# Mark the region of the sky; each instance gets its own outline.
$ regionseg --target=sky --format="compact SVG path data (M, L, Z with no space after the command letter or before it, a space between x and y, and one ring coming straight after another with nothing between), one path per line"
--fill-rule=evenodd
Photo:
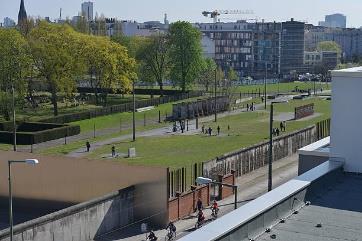
M205 10L209 11L216 10L253 10L255 14L249 15L225 15L221 16L221 21L227 22L239 19L252 19L256 17L261 20L270 21L285 21L291 18L301 21L305 21L316 25L319 21L324 20L325 14L340 13L347 15L347 27L358 27L362 26L362 16L360 13L362 6L362 0L258 0L250 0L246 1L240 0L137 0L93 0L94 4L94 11L107 17L116 17L123 20L134 20L141 22L155 20L163 21L164 14L167 13L170 21L184 20L192 22L212 22L212 20L203 16L201 12ZM44 17L48 16L52 19L58 18L60 8L62 8L63 18L77 15L80 11L82 0L24 0L28 15L36 17L39 16ZM10 17L16 21L21 0L0 0L0 22L3 22L4 17Z

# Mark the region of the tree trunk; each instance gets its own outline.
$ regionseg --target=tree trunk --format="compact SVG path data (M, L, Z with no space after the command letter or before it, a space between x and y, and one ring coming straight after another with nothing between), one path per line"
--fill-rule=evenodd
M163 97L163 85L162 81L159 82L160 90L160 96Z
M54 116L58 116L58 112L57 97L57 92L55 86L51 84L51 101L53 105L53 110Z

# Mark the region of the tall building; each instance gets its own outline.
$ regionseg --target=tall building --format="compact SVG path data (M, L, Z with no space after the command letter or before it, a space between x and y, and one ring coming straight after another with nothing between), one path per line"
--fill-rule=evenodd
M280 23L274 22L252 22L241 21L225 23L220 22L216 23L198 23L194 26L199 29L204 35L214 41L215 47L215 62L224 70L231 67L237 72L240 77L245 77L250 76L256 79L261 79L267 76L267 78L277 78L283 75L288 75L292 72L301 73L305 71L303 64L304 56L304 23L292 20L287 22Z
M337 13L337 14L326 15L325 17L325 21L323 21L319 22L319 26L335 28L346 28L346 16L342 14Z
M305 23L303 22L294 21L292 18L291 21L284 22L282 23L281 46L281 53L280 60L281 74L286 75L294 73L301 73L305 72L304 63L303 65L304 59L304 41Z
M89 2L83 2L81 6L81 10L82 16L84 16L88 21L92 21L94 19L93 16L93 2L87 1Z
M333 41L337 43L341 47L343 59L350 61L354 59L362 57L362 29L348 28L331 28L323 27L319 26L307 25L305 32L305 47L307 51L314 51L317 47L319 42L326 41Z
M14 20L8 17L5 17L4 20L3 27L7 28L11 28L16 26L16 24Z

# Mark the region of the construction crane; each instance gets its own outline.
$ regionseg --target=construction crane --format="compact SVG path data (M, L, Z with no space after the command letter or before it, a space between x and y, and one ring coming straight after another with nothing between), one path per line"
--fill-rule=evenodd
M215 10L213 11L204 11L202 12L203 16L213 18L214 23L216 23L218 20L218 16L220 16L222 14L230 14L234 15L239 14L254 14L252 10L219 10Z

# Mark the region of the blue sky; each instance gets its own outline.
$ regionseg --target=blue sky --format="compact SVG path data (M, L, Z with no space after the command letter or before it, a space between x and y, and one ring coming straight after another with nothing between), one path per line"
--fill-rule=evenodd
M254 16L239 16L242 18L252 18L256 16L260 19L263 18L268 21L280 21L287 20L293 17L297 20L306 20L310 23L317 24L319 21L324 19L324 15L338 12L347 15L347 25L350 27L358 27L362 26L362 15L359 13L362 8L362 0L298 0L249 0L247 1L239 0L138 0L94 0L95 6L95 12L102 13L108 17L116 17L120 19L141 21L154 20L163 20L164 13L168 13L170 21L181 20L185 20L195 22L201 22L212 21L200 15L203 10L228 9L254 10ZM63 16L75 16L80 10L80 6L83 0L25 0L25 4L29 16L49 16L53 19L59 16L59 9L63 8ZM0 0L0 23L6 15L16 20L18 12L20 0ZM223 21L231 21L236 20L235 16L225 16Z

